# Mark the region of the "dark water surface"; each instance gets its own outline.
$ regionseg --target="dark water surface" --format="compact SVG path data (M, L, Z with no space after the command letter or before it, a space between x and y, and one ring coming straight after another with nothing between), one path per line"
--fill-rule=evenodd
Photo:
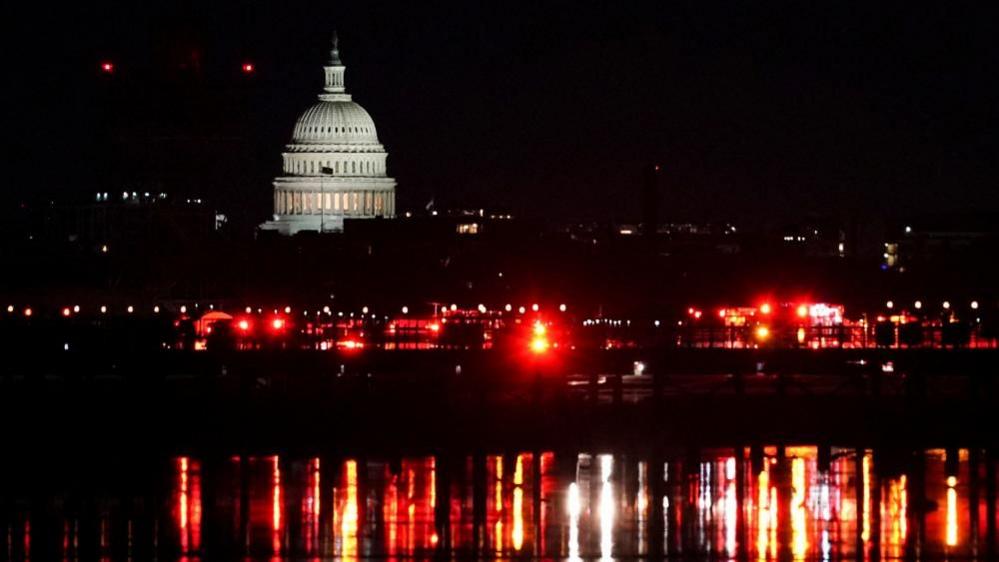
M523 452L512 454L457 454L396 458L369 458L292 456L146 457L109 459L99 456L46 460L30 471L7 471L3 487L4 549L6 559L264 559L395 558L402 557L614 559L650 556L763 559L985 558L995 546L995 462L981 450L926 449L888 456L869 449L820 449L811 445L761 448L701 450L677 458L583 452Z

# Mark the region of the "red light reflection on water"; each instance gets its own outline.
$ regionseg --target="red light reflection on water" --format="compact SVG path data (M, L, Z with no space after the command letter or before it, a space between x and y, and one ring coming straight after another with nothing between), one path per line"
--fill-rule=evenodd
M306 557L355 559L362 556L421 557L436 552L466 552L478 547L484 555L587 558L650 556L656 543L663 544L669 556L684 552L731 558L743 556L768 561L778 559L825 559L853 557L858 546L865 557L906 557L914 537L926 537L921 551L930 555L970 556L974 549L967 450L961 450L959 469L948 475L944 451L925 451L925 491L911 491L912 476L876 465L871 450L833 449L828 471L820 471L817 447L787 446L785 460L779 460L777 447L766 447L762 466L742 449L707 452L694 463L668 461L659 497L653 494L651 459L590 454L569 457L568 467L550 453L463 458L431 457L407 458L397 462L346 460L322 480L319 458L279 462L277 457L254 458L248 498L252 505L248 538L255 553L287 557L295 544ZM181 556L198 554L202 546L202 464L182 456L174 460L173 520ZM115 534L100 538L114 524L114 513L99 515L97 541L109 553ZM75 551L75 522L63 526L63 552ZM13 536L15 549L26 548L31 532L19 523ZM929 499L938 509L913 513L912 494ZM659 537L654 536L654 517L661 515ZM289 517L301 518L289 537ZM285 493L296 503L284 512ZM473 498L482 498L485 504L473 506ZM737 534L742 524L748 541Z
M272 456L272 505L271 509L272 537L272 548L275 555L280 554L281 550L281 540L283 519L282 516L282 501L281 470L279 456Z
M345 500L340 512L340 527L342 543L341 557L347 559L357 558L358 550L359 511L358 502L358 463L354 460L348 460L345 464L344 484L345 492Z
M307 554L317 554L319 549L321 505L321 489L320 458L314 458L307 461L309 482L306 487L302 505L303 533L303 543Z
M181 553L185 554L197 551L201 548L201 518L202 512L200 463L192 460L188 457L181 457L176 460L177 468L177 488L175 513Z

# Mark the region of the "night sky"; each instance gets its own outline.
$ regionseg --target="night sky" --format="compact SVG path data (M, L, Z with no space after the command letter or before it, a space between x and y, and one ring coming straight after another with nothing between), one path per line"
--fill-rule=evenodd
M280 153L297 116L319 93L331 29L339 30L348 90L374 119L398 185L399 209L421 208L433 197L439 206L483 206L529 216L626 220L637 219L642 165L660 162L667 172L665 220L791 221L808 215L843 220L882 215L892 218L926 212L999 211L997 114L999 53L993 14L947 3L874 6L869 2L792 3L614 2L215 2L72 3L17 3L8 7L7 102L8 169L3 203L91 196L92 191L157 190L202 196L249 224L269 214L270 179L280 171ZM252 77L240 74L239 65L250 60L258 69ZM112 77L97 71L103 59L117 65Z

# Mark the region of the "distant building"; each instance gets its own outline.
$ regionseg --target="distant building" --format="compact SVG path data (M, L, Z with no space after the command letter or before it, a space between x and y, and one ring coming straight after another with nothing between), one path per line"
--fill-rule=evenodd
M283 154L283 175L274 179L274 217L260 226L264 230L275 230L283 234L294 234L301 231L343 231L344 218L353 219L395 216L395 180L387 175L386 165L387 153L378 140L374 123L370 115L347 94L344 83L345 68L340 59L335 33L329 61L325 68L325 85L318 102L307 109L296 122L291 142Z
M226 216L215 211L200 198L181 199L170 197L165 193L127 192L99 192L92 202L53 203L41 208L41 221L35 230L41 239L59 243L68 243L106 254L112 247L117 252L125 248L139 249L173 244L182 247L192 247L204 241L226 223Z
M975 262L988 261L995 252L996 244L999 239L999 229L996 216L988 213L967 214L918 217L895 227L884 244L884 267L903 269L909 266L947 260L958 262Z

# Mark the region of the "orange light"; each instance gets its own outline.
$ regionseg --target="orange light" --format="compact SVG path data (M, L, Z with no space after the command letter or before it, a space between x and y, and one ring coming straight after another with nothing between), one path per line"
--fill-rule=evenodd
M759 326L756 330L756 335L759 340L765 340L769 337L770 333L769 328L765 326Z
M763 303L760 307L759 309L761 313L762 314L767 315L771 313L772 309L770 304L768 303Z
M540 354L544 353L549 349L550 345L546 337L542 336L536 336L531 340L530 347L531 351L536 354Z
M802 318L804 318L808 316L808 307L803 304L798 306L797 311L797 315Z
M32 316L33 312L31 308L29 307L24 310L24 314L27 318L28 317Z
M546 333L546 328L540 321L536 321L533 326L532 332L536 338L544 337Z
M71 314L71 309L67 307L62 309L62 315L65 317L69 317Z

